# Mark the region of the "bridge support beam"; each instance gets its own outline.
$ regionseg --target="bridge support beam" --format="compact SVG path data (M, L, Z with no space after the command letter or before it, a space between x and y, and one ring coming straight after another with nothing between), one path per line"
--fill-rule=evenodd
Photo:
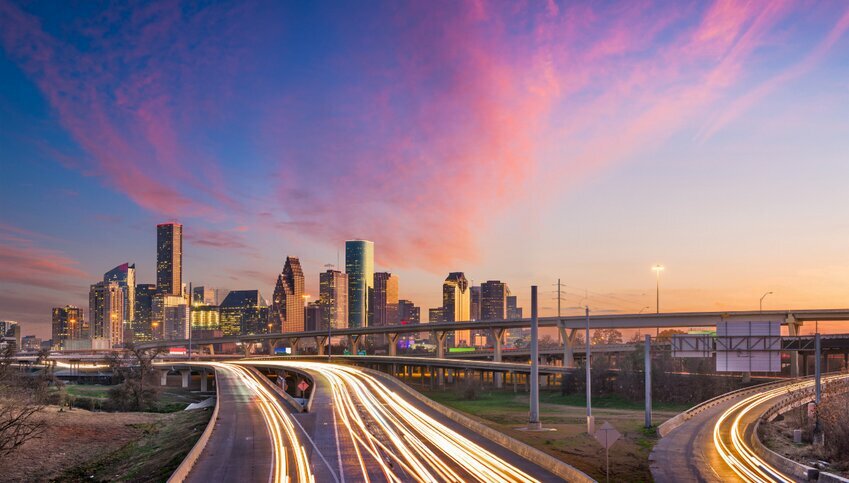
M180 371L182 378L182 388L188 388L190 384L191 378L191 370L189 369L187 370L182 370Z
M574 351L574 343L579 329L568 329L564 326L560 325L558 328L561 338L563 341L563 366L567 368L575 368Z
M160 375L160 385L162 386L166 386L167 384L167 376L169 371L167 370L161 370L159 371Z
M397 342L399 337L399 333L387 333L388 343L388 356L397 356Z
M493 341L494 352L493 361L496 362L502 362L502 351L506 329L492 328L490 330ZM493 372L493 378L494 384L497 389L501 389L503 386L503 374L499 372Z
M802 326L802 322L798 322L792 314L788 314L785 321L788 327L788 332L790 336L796 336L800 335L800 331ZM799 351L792 351L790 354L790 369L791 377L800 377L799 355ZM807 369L806 365L803 371L807 373Z
M292 355L299 355L300 351L300 338L294 337L296 338L290 338L290 343L292 350Z
M361 336L357 335L348 335L348 343L349 349L352 355L357 355L359 350L359 344Z
M328 336L317 336L313 339L315 339L317 354L321 356L326 355L326 347L325 345L328 340Z
M214 344L209 344L206 346L208 351L209 355L214 356L215 354L214 348Z
M447 332L445 331L433 331L432 336L436 343L437 349L437 358L445 358L445 343ZM445 384L445 368L438 368L438 385L441 389Z
M200 391L203 392L207 392L208 390L208 371L204 369L200 371Z

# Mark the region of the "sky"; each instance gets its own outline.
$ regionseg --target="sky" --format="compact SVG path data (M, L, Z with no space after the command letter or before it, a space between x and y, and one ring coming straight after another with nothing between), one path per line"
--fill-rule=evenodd
M88 286L117 264L135 262L139 283L154 282L155 224L173 220L184 224L184 281L230 289L259 289L267 299L287 256L300 256L310 293L317 295L319 271L343 261L345 239L374 240L377 268L399 275L401 296L427 309L441 304L441 283L449 271L462 271L475 282L505 280L528 312L530 285L540 285L542 315L555 314L554 283L563 280L563 313L575 313L582 304L599 313L655 311L656 281L652 265L663 264L660 289L662 311L755 309L765 292L764 309L849 307L849 5L844 1L400 2L27 2L0 0L0 318L20 321L24 332L49 337L51 306L87 305Z

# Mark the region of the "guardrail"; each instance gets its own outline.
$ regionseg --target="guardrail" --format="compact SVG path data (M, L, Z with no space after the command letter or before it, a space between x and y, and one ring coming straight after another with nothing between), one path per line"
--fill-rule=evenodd
M191 470L205 448L214 430L218 417L220 402L219 386L217 378L217 371L215 371L216 399L216 404L209 422L201 436L181 463L168 479L168 483L182 483L188 476Z
M702 412L715 406L723 403L731 399L757 392L766 388L787 384L799 380L797 379L781 381L773 381L735 390L715 397L701 403L677 415L663 423L658 427L657 432L660 437L664 437L675 429Z
M815 387L810 387L801 390L788 393L767 409L756 422L750 437L750 443L756 455L784 473L801 480L837 482L849 482L849 480L833 474L824 472L785 457L767 448L760 440L758 433L759 427L762 421L771 421L779 415L798 407L815 397ZM828 382L829 387L838 387L841 393L849 392L849 376L836 381Z

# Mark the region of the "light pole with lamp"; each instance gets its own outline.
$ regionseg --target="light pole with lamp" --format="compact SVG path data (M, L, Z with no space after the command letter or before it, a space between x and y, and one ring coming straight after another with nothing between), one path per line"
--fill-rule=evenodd
M659 286L660 272L664 270L665 266L658 264L651 268L656 274L656 313L659 314ZM659 336L659 325L656 329L656 336Z
M765 293L764 293L759 302L759 311L762 312L763 310L763 299L774 292L770 291Z

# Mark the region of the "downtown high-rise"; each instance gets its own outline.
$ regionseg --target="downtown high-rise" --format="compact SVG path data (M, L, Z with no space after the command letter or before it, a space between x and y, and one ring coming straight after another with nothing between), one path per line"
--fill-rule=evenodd
M497 320L504 320L507 316L507 297L510 296L510 291L506 283L491 280L481 284L481 309L480 320L486 321Z
M132 322L134 318L135 297L136 287L135 273L136 269L134 264L124 263L105 273L103 277L103 282L115 282L121 287L124 296L123 307L123 321L125 334L125 338L131 341L132 333Z
M158 293L166 295L182 296L182 235L183 225L176 223L165 223L157 225L157 252L156 283Z
M374 265L374 242L363 240L350 240L345 243L346 265L346 273L348 277L348 294L349 312L348 323L351 328L367 327L369 323L368 319L369 309L368 305L370 294L373 289Z
M270 319L270 331L279 328L283 332L300 332L305 330L304 295L304 287L305 283L304 276L298 257L287 257L283 270L278 277L273 295Z
M339 329L348 328L349 305L348 300L348 278L347 274L336 270L328 270L320 274L320 290L319 301L320 309L319 330L327 330L328 328Z
M387 272L378 272L374 274L373 287L369 310L371 315L371 321L370 325L379 326L396 325L398 322L398 312L399 290L398 276L392 274Z
M78 340L89 337L87 324L85 322L84 311L76 306L68 305L62 307L56 307L52 309L52 343L54 348L59 350L66 349L68 340Z
M470 293L468 281L463 272L450 272L443 284L443 293L442 322L470 321ZM471 346L470 330L459 330L454 332L454 346Z
M116 282L99 282L90 286L89 299L89 323L92 342L92 348L102 345L106 348L110 348L124 344L124 289Z

